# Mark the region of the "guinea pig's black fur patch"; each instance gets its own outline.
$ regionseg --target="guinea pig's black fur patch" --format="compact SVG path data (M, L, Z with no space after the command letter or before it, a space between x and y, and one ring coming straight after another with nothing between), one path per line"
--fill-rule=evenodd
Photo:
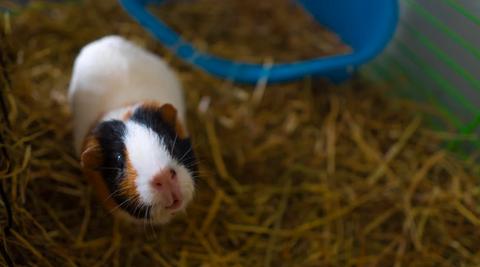
M131 215L136 218L149 218L149 211L148 207L140 207L131 201L127 199L127 197L120 193L121 188L119 186L125 177L126 160L124 139L126 132L126 126L121 120L109 120L101 123L93 130L93 134L97 139L101 148L103 157L103 161L102 165L98 170L101 174L110 192L111 196L120 207Z
M130 119L149 128L155 132L163 142L169 152L171 150L172 157L184 166L185 166L192 176L195 177L197 169L196 159L191 142L189 138L179 138L175 130L175 125L172 125L163 118L160 108L156 108L149 106L141 106L135 110L131 118Z

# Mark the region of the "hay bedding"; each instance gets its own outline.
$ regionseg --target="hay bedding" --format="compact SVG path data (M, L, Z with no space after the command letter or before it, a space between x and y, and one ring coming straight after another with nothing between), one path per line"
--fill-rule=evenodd
M266 59L270 59L276 62L287 62L331 55L348 53L351 49L340 41L339 37L320 25L294 1L288 0L265 1L249 0L225 0L221 1L215 0L168 0L161 7L151 6L150 10L175 30L180 33L183 39L192 42L197 47L206 52L232 59L261 63Z
M473 158L460 162L438 147L443 139L455 137L447 133L435 133L425 128L412 103L385 97L386 90L360 80L339 87L309 80L285 85L253 88L234 85L213 79L171 58L186 88L189 111L189 125L202 165L202 173L198 179L198 193L188 212L167 226L154 228L149 225L134 227L117 222L103 210L81 174L71 146L71 126L66 99L66 90L74 57L85 43L106 34L119 33L169 58L161 48L122 12L116 2L90 0L83 5L34 5L11 19L11 28L4 21L2 28L7 31L7 37L2 36L2 58L7 59L12 87L2 92L8 102L11 130L2 122L1 133L10 159L2 158L1 178L12 204L15 225L2 240L11 258L20 266L478 266L480 262L480 223L478 170ZM255 51L257 43L251 43L242 49ZM6 225L6 214L1 212L0 223Z

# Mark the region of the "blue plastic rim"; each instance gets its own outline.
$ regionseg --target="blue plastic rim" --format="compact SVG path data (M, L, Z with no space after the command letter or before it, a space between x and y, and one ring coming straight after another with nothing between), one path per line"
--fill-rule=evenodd
M307 76L314 76L325 77L337 82L345 80L359 67L373 58L382 51L392 37L397 25L398 17L398 4L396 0L299 0L300 4L321 24L328 27L339 35L343 41L352 47L353 52L349 54L316 58L307 60L269 65L255 64L244 62L232 61L202 52L184 40L174 31L147 10L147 5L153 3L159 4L162 0L119 0L124 9L143 27L147 30L173 53L183 60L215 76L236 82L254 84L261 80L267 79L268 83L276 83L301 79Z

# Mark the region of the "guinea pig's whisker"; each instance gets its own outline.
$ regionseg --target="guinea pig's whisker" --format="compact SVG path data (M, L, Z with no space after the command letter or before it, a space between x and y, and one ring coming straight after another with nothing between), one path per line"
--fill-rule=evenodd
M190 172L192 173L190 174L196 174L201 173L206 174L209 172L202 170L195 170ZM191 167L196 165L185 165L186 168L190 168Z
M198 163L194 162L192 163L186 164L185 167L188 168L193 167L198 165Z
M122 170L121 168L111 167L100 167L97 169L102 170L113 170L122 171Z
M140 205L138 203L134 203L135 205L133 211L133 215L134 215L138 214L136 213Z
M128 199L126 200L112 209L110 210L110 214L111 213L118 209L123 205L129 201L131 199Z
M155 240L157 236L156 233L155 228L153 222L153 217L151 215L151 211L153 207L154 206L151 206L149 211L149 215L150 215L148 218L148 220L150 224L150 226L153 232L155 238Z
M196 170L191 173L193 174L211 174L211 172L203 170Z
M121 193L122 189L118 189L114 191L104 200L107 201L108 201L108 200L116 195Z
M174 148L175 147L178 135L176 134L175 133L175 138L171 149L170 154L173 154Z
M192 176L193 179L207 178L208 176L205 174L195 174L193 175Z
M191 145L190 147L183 155L178 161L181 162L184 158L192 149Z
M146 229L147 222L146 219L147 218L148 206L145 210L142 221L143 223L144 232L148 231Z
M129 203L129 202L133 200L133 198L128 198L120 204L118 205L114 208L109 211L112 212L113 212L119 208L120 208L124 205Z
M117 193L118 192L114 192L112 193L104 200L105 202L113 198Z
M145 214L143 220L144 231L147 232L147 227L150 226L151 226L150 223L150 216L148 216L150 213L151 208L150 206L145 209ZM153 234L156 239L155 233L153 233ZM151 227L150 228L151 230Z
M208 174L210 173L202 172L193 172L189 174L193 177L191 178L205 178L212 175Z
M196 157L195 162L199 164L206 162L206 160L197 156Z
M144 207L149 207L145 205L136 201L135 206L133 213L134 214L136 215L138 210L140 212L142 211L138 209L140 209Z

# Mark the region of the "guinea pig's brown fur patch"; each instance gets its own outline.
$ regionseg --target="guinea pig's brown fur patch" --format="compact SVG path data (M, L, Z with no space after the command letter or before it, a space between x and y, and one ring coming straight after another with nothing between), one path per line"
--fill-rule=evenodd
M102 165L102 152L98 140L94 137L88 137L85 143L83 151L81 155L81 164L84 175L85 175L90 183L94 188L96 192L98 197L101 201L104 206L109 210L113 209L117 206L114 200L110 197L110 193L100 173L95 169Z
M177 118L175 125L175 130L177 134L180 139L184 139L188 137L186 132L183 126L179 121Z
M128 109L123 116L123 120L126 121L130 119L133 113L131 109Z
M124 196L135 201L139 199L139 194L136 189L136 185L135 182L137 178L138 175L131 162L129 158L128 151L125 151L125 176L120 184L121 192Z

